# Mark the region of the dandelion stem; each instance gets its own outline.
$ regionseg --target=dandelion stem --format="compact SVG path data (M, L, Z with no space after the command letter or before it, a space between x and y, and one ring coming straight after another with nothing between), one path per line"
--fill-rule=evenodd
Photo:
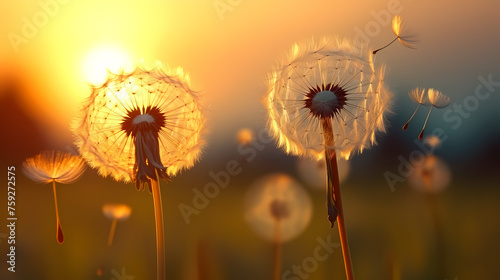
M410 118L407 122L402 128L404 130L406 130L410 122L415 115L418 109L421 104L419 103L416 109Z
M396 37L396 38L386 45L381 48L377 49L378 50L373 51L373 54L375 54L379 51L383 49L384 49L389 46L399 38L399 36Z
M418 137L419 140L422 140L425 128L431 112L433 108L433 106L431 106L431 107L428 114L423 127L421 132Z
M165 254L164 233L163 214L161 197L159 181L158 174L155 169L156 178L151 181L154 205L155 215L156 231L157 265L157 280L165 280Z
M56 191L56 187L55 180L53 180L53 189L55 205L56 218L57 224L56 238L59 244L62 244L64 240L64 238L61 225L60 222L58 207L57 196Z
M281 271L281 267L282 249L281 251L282 246L280 230L280 222L276 221L275 231L274 250L274 280L279 280L282 278L280 277Z
M111 227L110 232L108 238L107 246L111 246L113 241L115 229L116 229L117 219L115 218L113 218Z
M353 280L354 278L346 229L343 211L340 188L337 159L336 156L336 151L334 148L334 137L331 118L324 118L322 122L325 146L325 158L327 166L327 176L328 180L327 199L329 217L332 227L336 219L338 223L338 227L342 250L347 280Z

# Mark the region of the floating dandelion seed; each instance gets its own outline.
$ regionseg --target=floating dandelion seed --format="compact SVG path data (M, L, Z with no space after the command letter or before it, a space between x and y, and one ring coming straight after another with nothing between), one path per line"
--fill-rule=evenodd
M417 88L409 92L410 98L415 102L419 104L407 123L403 126L403 130L406 130L410 122L418 109L420 105L429 106L431 107L429 111L422 129L418 137L419 140L422 140L424 133L425 128L431 112L434 107L438 109L447 107L450 103L450 98L447 96L436 90L431 88L426 91L423 89Z
M98 86L93 86L91 94L78 121L73 124L73 130L76 136L76 142L83 157L104 176L111 175L116 181L135 182L137 189L143 189L146 183L153 194L155 212L157 243L157 259L158 279L165 279L165 259L162 209L159 185L159 178L168 179L182 170L192 167L199 157L204 143L201 137L204 121L196 96L189 86L189 79L180 68L174 73L165 71L160 66L151 70L137 68L130 73L109 74L105 84Z
M27 159L23 163L23 171L26 176L37 183L46 184L52 182L53 188L57 224L56 237L59 244L63 243L64 237L59 217L56 189L56 182L64 184L69 184L75 182L82 175L86 168L84 160L79 156L75 156L67 153L52 151L45 151L35 156Z
M299 235L307 226L310 220L312 213L312 208L309 196L299 183L289 176L285 174L271 174L258 179L250 186L246 199L246 219L254 231L260 236L273 243L274 247L274 279L281 279L281 245Z
M409 27L405 26L401 16L397 15L393 17L392 24L392 29L396 37L393 41L383 47L372 52L375 54L379 51L387 47L397 40L404 46L408 48L415 49L416 45L419 41L418 37Z
M113 240L117 222L119 220L127 220L131 213L131 209L128 205L122 204L104 204L102 210L103 210L103 214L108 218L112 220L112 223L109 235L107 245L111 246Z
M250 144L253 140L254 138L254 134L252 130L247 128L241 128L237 133L237 139L238 143L242 145L246 145Z
M301 45L295 44L288 58L271 73L269 89L265 101L269 114L268 124L279 145L288 153L318 159L325 158L328 178L327 195L328 218L332 226L337 219L341 240L347 277L353 279L352 269L343 214L338 173L337 157L347 158L354 152L361 152L375 143L375 135L377 131L385 132L384 115L388 108L391 95L383 86L384 68L376 69L370 61L370 51L363 52L347 41L337 40L333 41L323 40L318 43L312 43Z
M412 120L416 113L420 105L426 106L430 105L430 102L427 94L425 90L426 89L416 88L409 92L409 96L413 102L417 103L418 105L414 112L408 121L403 127L404 128L401 129L406 130L408 126L410 121Z

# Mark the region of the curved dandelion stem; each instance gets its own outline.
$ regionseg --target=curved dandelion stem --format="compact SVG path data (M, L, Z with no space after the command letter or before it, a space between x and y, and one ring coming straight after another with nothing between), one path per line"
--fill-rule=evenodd
M111 246L113 241L115 229L116 229L117 219L115 218L113 218L111 227L110 232L108 238L107 246Z
M334 136L332 126L332 122L330 118L322 119L322 124L324 136L325 148L325 158L327 166L327 176L328 180L327 197L328 213L332 228L336 219L338 223L338 227L342 250L347 280L353 280L354 278L346 229L343 211L340 188L337 159L336 158L336 152L334 148Z
M64 240L64 237L62 229L60 222L58 207L57 199L56 188L55 180L53 180L53 189L55 205L56 218L57 224L56 238L59 244L62 244Z
M274 250L274 280L280 280L281 278L281 264L282 252L281 248L282 248L281 243L280 222L276 221L275 231Z
M416 109L410 118L407 122L402 128L404 130L406 130L409 124L409 123L412 119L416 113L418 109L421 104L419 103Z
M158 173L155 168L156 178L153 180L151 180L151 185L153 196L154 207L155 213L156 235L157 259L157 280L165 280L165 254L164 233L163 214L161 196L159 181Z
M418 137L419 140L422 140L425 128L431 112L434 106L431 106L431 107L428 114L423 127L421 132Z
M386 45L381 48L377 49L378 50L373 51L373 54L375 54L379 51L383 49L384 49L389 46L399 38L399 36L396 37L396 38Z

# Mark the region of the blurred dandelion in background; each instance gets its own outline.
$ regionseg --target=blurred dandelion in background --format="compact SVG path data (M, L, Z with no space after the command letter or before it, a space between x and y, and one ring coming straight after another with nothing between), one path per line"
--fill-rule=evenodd
M324 39L318 42L311 41L305 44L295 44L287 58L278 65L270 75L268 91L264 101L269 114L268 125L279 146L290 154L309 157L318 160L325 159L328 180L327 195L328 218L333 228L334 221L338 221L339 233L341 241L347 279L353 279L352 269L341 200L337 158L343 157L347 160L352 153L360 152L376 143L376 131L385 132L384 116L390 104L391 94L383 85L384 67L376 68L371 59L371 52L357 48L350 41L337 39L331 40Z
M45 151L35 156L27 159L23 163L23 171L25 175L36 183L47 184L52 182L53 188L57 227L56 232L56 238L59 244L63 243L64 237L60 221L58 207L56 189L56 182L63 184L69 184L75 182L82 175L86 168L85 162L81 157L58 151Z
M405 47L415 49L416 45L419 41L418 35L411 30L411 28L407 27L402 20L401 16L397 15L393 17L392 24L392 29L396 37L395 39L383 47L376 50L371 53L375 54L382 49L384 49L389 46L397 40Z
M446 262L445 235L444 235L440 209L439 205L438 196L445 188L449 186L451 179L451 171L445 161L433 154L434 150L442 145L438 136L431 135L426 137L423 141L432 148L430 153L424 156L423 161L419 164L415 164L413 173L408 178L411 186L416 190L424 194L431 216L432 224L436 241L436 255L438 259L437 264L437 269L441 279L444 279L446 275Z
M406 130L410 122L413 118L420 105L429 106L431 107L428 113L422 129L418 137L419 140L422 140L424 132L426 126L431 112L434 107L439 109L447 107L451 101L449 97L443 94L437 90L431 88L426 91L425 89L416 88L410 91L409 95L412 100L413 101L418 104L416 109L408 121L401 129Z
M432 193L439 193L443 191L449 184L451 180L451 174L450 170L448 166L443 160L438 157L434 155L427 155L423 160L422 164L415 166L415 170L413 174L409 177L409 181L411 185L415 189L419 191L427 192Z
M409 177L409 182L414 189L423 192L436 194L441 192L450 184L451 178L451 171L447 164L441 159L432 153L428 153L423 159L422 163L414 165L415 171ZM422 141L431 148L431 152L441 146L441 139L434 135L429 135Z
M303 157L298 157L296 166L298 174L302 180L306 183L306 185L314 189L320 190L324 190L327 183L326 171L326 165L325 161L317 161L309 158ZM342 158L338 159L339 184L346 180L350 172L351 166L350 161Z
M159 178L167 180L182 170L192 167L199 158L203 144L202 133L205 121L201 113L198 99L194 91L190 89L188 77L180 67L175 71L169 71L160 66L150 69L138 67L130 73L109 73L106 82L100 86L91 86L91 94L85 104L80 116L73 124L72 128L76 138L76 143L83 157L104 176L112 176L116 181L134 182L138 190L144 189L146 184L153 195L155 212L157 245L157 279L165 279L165 259L163 217L159 184Z
M127 220L131 213L131 209L128 205L122 204L105 204L102 209L104 214L107 218L112 220L112 223L107 243L108 246L111 246L116 228L117 222L119 220Z
M246 210L245 217L250 226L258 235L274 244L275 261L274 262L274 279L280 279L281 269L281 244L290 240L296 237L303 232L309 223L312 213L312 205L308 194L299 183L289 176L285 174L270 174L258 179L249 187L246 199Z

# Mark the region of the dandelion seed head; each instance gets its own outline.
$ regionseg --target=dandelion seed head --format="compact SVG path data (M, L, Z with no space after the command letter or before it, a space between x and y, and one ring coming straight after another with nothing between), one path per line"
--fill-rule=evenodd
M160 177L166 179L182 170L192 167L199 157L204 143L201 136L203 131L205 120L201 113L198 97L190 88L188 75L180 68L172 71L160 66L152 69L138 67L132 72L109 73L106 81L101 85L91 87L91 93L79 117L72 125L77 144L83 157L104 176L111 176L118 181L148 182L158 172Z
M58 183L69 184L75 182L82 175L86 168L85 161L79 156L72 155L68 153L56 151L44 151L33 157L26 159L23 163L23 173L29 178L38 183L49 183L54 181Z
M127 219L130 215L131 213L131 209L128 205L122 204L106 204L102 206L103 213L107 218L112 219L123 220Z
M429 101L434 107L439 108L443 108L447 107L450 103L451 101L449 97L441 93L440 91L431 88L429 89L428 90L428 95Z
M335 147L330 147L336 149L338 155L348 159L352 152L360 152L376 143L375 133L378 131L385 132L385 113L388 109L390 102L391 94L384 86L384 66L375 69L370 56L371 52L354 47L349 41L337 39L324 39L317 42L307 42L303 44L294 44L287 58L282 61L270 74L268 91L264 101L268 111L268 125L279 146L284 148L287 153L319 159L323 157L325 147L321 123L321 119L331 119L335 141Z
M402 16L397 15L393 17L392 24L392 28L394 33L397 37L399 42L404 46L412 49L416 48L416 44L419 42L418 35L411 30L410 28L406 27L401 17Z
M408 94L411 100L416 103L419 104L427 106L431 104L430 103L428 95L425 89L416 87L418 88L416 88L411 90Z
M298 236L307 226L312 215L312 205L309 196L302 186L289 176L285 174L270 174L256 180L250 187L246 196L246 209L245 218L253 230L259 235L269 241L274 241L286 242ZM280 240L276 240L276 231L279 231Z

